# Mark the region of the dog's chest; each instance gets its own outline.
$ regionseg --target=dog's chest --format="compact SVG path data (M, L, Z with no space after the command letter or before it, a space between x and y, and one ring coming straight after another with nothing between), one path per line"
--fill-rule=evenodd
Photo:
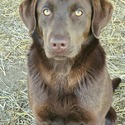
M49 93L47 101L50 106L55 110L55 112L63 114L72 113L79 114L84 113L82 112L87 112L92 109L98 107L99 109L98 105L100 100L99 97L96 101L96 98L101 91L100 89L96 89L98 88L92 85L94 84L87 86L82 80L80 83L76 83L74 86L70 86L70 82L69 84L67 77L58 77L58 80L57 78L56 82L52 88L50 88L50 93ZM82 109L80 108L81 106L82 108ZM92 103L95 102L94 104ZM79 113L80 111L81 113Z
M99 112L100 108L99 105L102 97L101 96L101 91L100 87L98 87L96 83L90 83L93 81L88 79L84 80L84 76L83 79L80 81L76 81L74 85L72 87L70 81L68 78L69 77L61 76L57 76L59 77L54 77L51 79L51 83L48 84L41 79L38 80L42 82L37 82L35 83L33 88L31 88L32 90L35 101L36 102L41 106L39 107L44 107L44 110L49 112L50 115L51 113L53 118L53 114L56 118L58 116L62 118L62 117L74 119L74 117L77 117L79 119L83 120L85 116L86 117L92 117L94 112ZM47 117L49 117L48 115Z

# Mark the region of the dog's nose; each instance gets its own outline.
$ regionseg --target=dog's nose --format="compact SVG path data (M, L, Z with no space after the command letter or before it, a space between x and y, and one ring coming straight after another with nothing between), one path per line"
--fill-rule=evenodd
M64 37L58 36L56 37L52 37L50 40L50 45L53 50L57 52L61 52L65 50L66 50L66 49L68 46L68 39Z

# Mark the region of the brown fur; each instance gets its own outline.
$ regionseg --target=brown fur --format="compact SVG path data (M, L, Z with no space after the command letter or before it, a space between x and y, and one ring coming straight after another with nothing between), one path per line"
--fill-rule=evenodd
M90 15L87 15L87 19L91 19L91 29L89 22L87 25L88 28L82 33L83 37L83 41L76 44L71 41L68 44L80 46L79 51L72 55L64 59L58 60L48 57L46 53L45 47L48 46L46 36L43 29L41 27L42 22L40 21L39 17L41 13L39 15L40 7L38 4L42 5L44 0L25 0L20 6L20 14L24 22L28 28L33 41L31 48L28 55L28 80L29 78L28 86L29 98L33 112L36 121L36 125L115 125L116 119L116 114L114 110L111 106L112 102L113 90L116 88L117 80L113 82L116 83L114 87L112 87L112 83L108 73L105 60L105 53L99 42L98 37L101 29L107 24L111 17L112 13L112 7L110 3L105 0L90 0L89 2L81 0L77 0L76 2L87 2L83 4L85 4L89 7L91 7ZM73 30L67 30L66 27L62 25L62 29L66 35L68 31L69 37L74 37L72 34ZM58 22L59 24L64 23L58 20L54 28L54 21L52 27L47 31L52 31L52 35L56 33L54 29ZM53 3L55 1L59 3L64 1L59 0L49 0ZM56 30L61 34L60 30ZM65 55L68 55L68 50ZM91 17L91 10L93 14ZM71 49L69 45L69 50Z

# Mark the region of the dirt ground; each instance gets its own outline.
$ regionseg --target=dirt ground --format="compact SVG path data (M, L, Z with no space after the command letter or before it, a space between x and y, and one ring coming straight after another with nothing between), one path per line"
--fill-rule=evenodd
M28 35L28 31L22 22L19 16L18 9L21 0L1 0L0 7L0 125L34 125L34 120L32 114L28 105L27 90L27 69L26 65L27 61L26 58L29 47L31 43L31 40ZM103 46L105 50L107 55L107 59L108 69L112 78L117 76L121 78L122 82L116 92L115 91L113 106L116 110L118 116L117 125L125 125L125 0L111 0L114 7L114 13L112 19L106 28L102 31L100 39Z

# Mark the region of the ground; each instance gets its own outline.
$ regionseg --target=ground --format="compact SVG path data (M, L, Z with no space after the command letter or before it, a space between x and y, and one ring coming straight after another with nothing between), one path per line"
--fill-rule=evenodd
M31 43L31 39L29 38L27 29L22 22L19 16L18 9L21 0L1 0L0 7L0 125L34 125L34 120L30 108L28 104L27 91L27 74L26 59L28 50ZM102 32L100 38L103 46L105 50L107 55L107 59L108 69L111 76L113 78L117 76L121 78L122 82L119 87L115 93L114 97L113 106L116 110L118 116L117 125L125 125L125 0L111 0L114 7L114 13L112 19L105 29L104 28Z

